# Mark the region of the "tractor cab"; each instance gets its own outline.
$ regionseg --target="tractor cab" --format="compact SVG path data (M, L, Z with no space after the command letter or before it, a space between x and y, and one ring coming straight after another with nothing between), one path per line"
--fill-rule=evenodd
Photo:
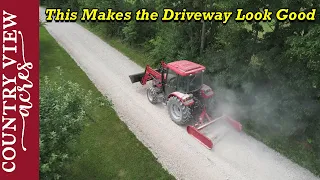
M183 93L191 93L197 91L202 87L203 81L203 75L205 68L204 66L185 60L181 60L179 61L171 62L166 65L167 69L166 75L164 80L165 82L165 92L167 95L173 92L177 91Z

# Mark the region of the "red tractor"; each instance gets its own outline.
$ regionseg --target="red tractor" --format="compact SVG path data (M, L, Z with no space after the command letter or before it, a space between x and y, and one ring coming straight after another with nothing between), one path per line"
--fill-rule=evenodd
M200 130L212 123L222 119L227 120L235 128L241 132L242 127L240 123L224 115L218 118L213 119L207 114L206 109L208 100L214 96L213 90L208 86L203 83L205 67L199 64L185 60L181 60L165 64L167 63L161 62L161 67L158 69L152 69L148 64L146 67L145 72L140 73L129 76L132 83L140 82L144 86L148 81L152 80L152 85L147 90L147 96L149 101L153 104L161 102L167 105L169 114L173 122L179 125L187 125L190 121L196 117L199 117L197 124L187 126L187 131L196 138L208 148L212 149L213 145L212 141L206 136L201 133ZM204 119L208 119L205 123Z

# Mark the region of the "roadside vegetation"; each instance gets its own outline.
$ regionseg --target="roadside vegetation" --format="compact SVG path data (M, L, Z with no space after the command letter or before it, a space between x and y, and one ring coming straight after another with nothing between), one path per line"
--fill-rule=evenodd
M147 148L142 144L119 118L114 110L110 101L100 93L82 70L78 66L75 62L59 44L53 38L41 24L40 29L40 142L40 179L46 180L59 179L74 179L78 180L99 179L175 179L163 169L161 165Z
M208 84L212 86L216 93L217 101L229 104L232 108L237 119L241 121L246 132L314 173L320 175L320 58L320 25L319 18L314 22L283 22L275 21L264 23L238 23L232 20L225 24L212 22L194 22L184 23L168 22L164 23L160 21L149 23L135 22L134 20L127 22L80 23L95 33L142 66L148 64L154 67L158 65L161 60L168 62L178 59L188 59L203 64L207 67ZM104 10L111 8L115 10L130 10L134 12L138 9L145 8L150 11L162 12L163 7L177 9L187 8L191 10L226 11L242 8L246 11L257 11L267 7L274 12L279 9L285 7L293 11L304 9L319 8L320 2L305 0L297 2L282 0L275 1L271 0L264 1L246 0L242 1L220 0L216 1L204 0L184 0L180 1L158 0L121 0L117 1L109 0L41 0L41 2L49 7L62 7L77 10L94 7Z

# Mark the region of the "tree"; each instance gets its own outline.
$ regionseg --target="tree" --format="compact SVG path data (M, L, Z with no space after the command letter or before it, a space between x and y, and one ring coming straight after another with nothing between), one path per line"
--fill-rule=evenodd
M86 118L86 109L90 104L90 92L86 92L80 88L78 84L64 81L61 73L60 75L60 81L57 83L47 78L40 83L40 178L45 180L58 179L62 178L64 173L66 164L73 160L76 155L73 151L73 142L78 139L80 133L84 126L84 122Z

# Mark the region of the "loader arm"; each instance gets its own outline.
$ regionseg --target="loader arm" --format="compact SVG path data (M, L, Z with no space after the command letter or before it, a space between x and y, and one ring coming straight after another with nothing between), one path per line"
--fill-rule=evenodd
M142 77L141 84L144 85L145 85L147 81L154 79L159 80L157 81L161 82L161 73L156 70L153 69L148 65L147 64L144 76Z
M159 69L152 69L148 64L145 69L145 72L140 73L132 75L129 76L131 80L132 83L140 82L143 86L144 85L148 82L147 81L154 79L159 80L157 81L161 82L162 76Z

